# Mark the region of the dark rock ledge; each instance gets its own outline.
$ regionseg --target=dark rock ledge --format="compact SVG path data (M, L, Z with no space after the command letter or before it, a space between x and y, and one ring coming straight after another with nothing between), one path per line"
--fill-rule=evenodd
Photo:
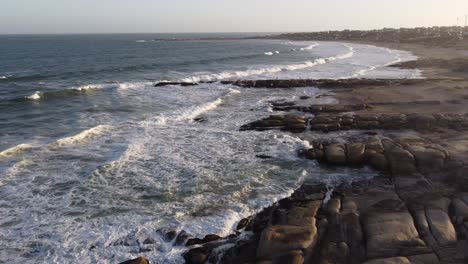
M377 136L372 136L356 141L349 139L344 145L327 140L312 142L314 147L300 152L303 157L316 160L328 165L349 166L358 166L369 165L381 171L382 175L366 182L336 187L329 200L325 200L327 189L321 185L305 184L290 197L282 200L252 217L242 221L240 227L245 232L252 232L250 238L238 241L219 258L211 244L200 245L189 250L184 256L188 263L217 263L365 263L369 264L400 263L467 263L468 257L468 180L466 164L452 157L448 150L443 147L421 139L390 138Z
M410 129L422 132L437 132L446 129L452 129L458 131L464 131L468 130L468 115L456 114L416 114L399 114L395 113L383 114L366 114L345 114L331 115L321 114L314 117L306 117L302 115L274 115L242 126L239 130L253 130L262 131L274 129L278 129L295 133L303 133L308 127L313 131L330 132L337 131L360 130L401 130ZM357 107L345 106L313 106L312 110L305 107L301 110L316 113L350 112Z
M247 80L225 81L218 82L225 85L233 85L246 88L287 88L308 87L329 88L355 88L363 86L379 86L402 85L416 84L431 81L426 79L334 79L285 79L283 80L275 79L269 80ZM159 82L154 84L155 87L167 86L169 85L192 86L207 83L214 83L215 81L202 82Z

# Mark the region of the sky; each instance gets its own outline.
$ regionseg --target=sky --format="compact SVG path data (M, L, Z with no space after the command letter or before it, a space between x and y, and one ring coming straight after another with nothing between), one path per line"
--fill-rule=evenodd
M376 29L386 27L403 27L455 25L459 16L460 25L464 23L464 16L468 14L468 0L235 0L231 1L223 0L0 0L0 34L100 33L215 32L282 32L354 29Z

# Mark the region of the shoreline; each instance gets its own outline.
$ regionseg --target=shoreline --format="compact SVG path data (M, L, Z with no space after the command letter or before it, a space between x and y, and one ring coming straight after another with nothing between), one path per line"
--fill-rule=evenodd
M313 118L295 115L278 115L273 113L270 118L244 125L241 129L269 130L278 129L295 133L302 139L309 140L313 148L304 150L297 154L307 159L315 160L325 166L356 167L370 166L379 172L379 176L366 182L359 182L346 186L338 186L330 193L326 186L305 183L289 197L283 199L254 215L240 221L236 233L226 238L210 235L200 238L185 239L188 250L184 255L186 263L204 263L208 262L231 263L318 263L464 263L468 258L465 253L468 249L468 178L463 174L467 171L464 161L468 156L468 136L463 135L468 128L468 113L465 105L468 101L468 84L465 73L453 69L460 66L455 57L468 55L468 49L457 50L454 56L451 48L433 48L420 44L396 44L382 45L373 42L349 41L356 43L374 45L410 51L420 58L416 61L395 65L421 69L425 79L416 81L396 80L381 83L364 79L353 79L327 83L321 88L330 89L340 104L329 106L312 106L306 109L295 107L295 103L287 106L277 106L276 111L301 111L315 114ZM275 88L302 87L310 85L307 81L301 83L296 80L270 80L260 86ZM319 139L309 139L305 131L309 129L322 134ZM239 81L238 85L242 87L256 87L258 82ZM445 60L445 64L432 65L426 61ZM342 131L349 132L346 136L333 134ZM249 239L238 239L246 234L251 234ZM173 239L179 240L179 235L174 234ZM220 250L225 251L222 257L218 254Z

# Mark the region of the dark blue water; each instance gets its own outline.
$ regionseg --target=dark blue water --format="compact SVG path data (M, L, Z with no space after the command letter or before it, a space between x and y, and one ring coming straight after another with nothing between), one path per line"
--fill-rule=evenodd
M331 97L314 98L323 91L313 87L284 90L258 89L244 89L215 82L191 87L170 86L154 87L154 83L160 81L217 81L226 79L390 77L410 77L417 73L384 67L390 63L413 58L410 54L371 46L341 43L289 42L275 40L231 39L240 35L219 34L215 35L128 34L115 35L0 36L0 262L45 263L115 263L137 256L142 249L152 260L167 263L180 263L182 250L163 240L157 230L161 228L183 229L199 237L207 233L229 234L238 220L288 194L308 177L330 182L344 178L348 181L360 178L363 174L327 172L296 157L297 150L309 144L297 136L277 131L261 132L239 132L240 125L270 115L272 101L288 101L306 95L312 98L302 102L306 105L337 102ZM141 245L147 237L156 240L154 245ZM272 156L271 160L259 160L258 155ZM195 117L203 117L207 122L193 122Z

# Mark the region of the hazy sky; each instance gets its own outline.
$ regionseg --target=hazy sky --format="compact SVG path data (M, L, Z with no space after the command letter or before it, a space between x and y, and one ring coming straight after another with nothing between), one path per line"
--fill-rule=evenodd
M464 22L464 15L468 13L468 0L234 0L230 1L224 0L0 0L0 34L11 33L71 33L158 32L273 32L296 31L312 31L336 29L370 29L386 27L406 27L440 25L455 25L459 16L460 23Z

